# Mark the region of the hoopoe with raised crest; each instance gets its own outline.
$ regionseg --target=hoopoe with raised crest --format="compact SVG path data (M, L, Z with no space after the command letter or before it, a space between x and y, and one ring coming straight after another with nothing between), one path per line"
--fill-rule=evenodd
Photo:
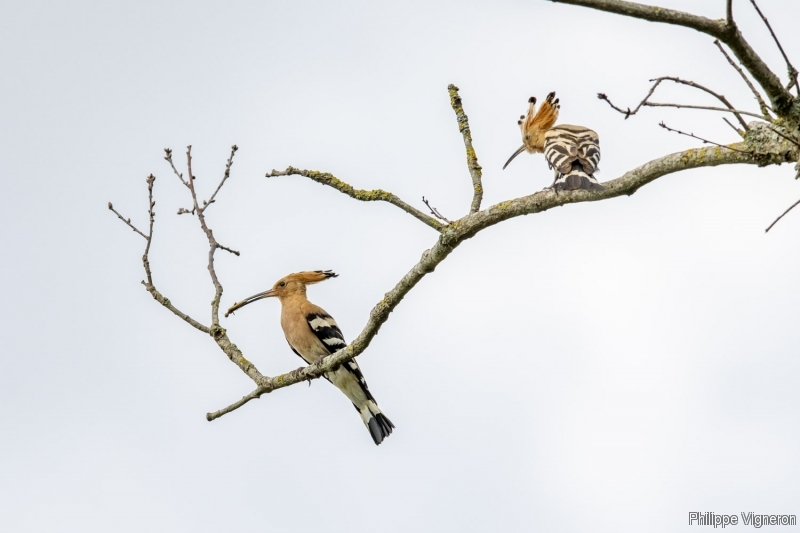
M234 304L226 313L226 317L238 309L250 303L264 298L277 297L281 303L281 326L287 341L293 351L305 361L310 364L338 351L347 345L340 329L335 321L325 310L309 301L306 296L306 286L339 276L333 272L328 271L307 271L290 274L277 281L271 289L254 295ZM350 360L334 371L326 373L324 377L344 393L353 404L368 429L375 444L378 445L393 432L394 425L380 410L356 361Z
M514 158L524 151L531 153L543 153L550 168L555 170L555 178L550 188L556 191L581 189L594 190L605 189L594 177L600 158L599 138L596 132L586 127L566 124L554 126L560 110L559 99L555 98L555 92L551 92L536 111L536 97L530 97L528 113L521 116L518 122L522 135L523 144L508 160L503 167L504 170Z

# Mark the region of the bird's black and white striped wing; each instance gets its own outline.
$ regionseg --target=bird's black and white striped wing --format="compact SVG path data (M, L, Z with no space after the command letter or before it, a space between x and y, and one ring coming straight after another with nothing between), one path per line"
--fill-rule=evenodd
M319 313L310 313L306 317L312 331L328 350L332 354L345 347L347 344L341 331L334 319L330 315ZM355 360L350 360L342 366L356 377L368 400L375 401L369 390L364 376Z
M317 337L331 354L346 346L346 342L342 333L338 325L332 317L326 314L320 313L308 313L306 318L311 329Z
M599 189L603 188L593 176L597 170L600 159L599 137L596 132L583 126L567 125L560 125L549 129L545 135L544 155L549 164L556 172L556 179L553 185L558 189Z
M573 161L579 161L585 173L591 175L596 171L600 160L599 138L596 132L583 126L565 125L559 125L548 130L545 137L544 155L551 167L562 173L566 173L571 169Z

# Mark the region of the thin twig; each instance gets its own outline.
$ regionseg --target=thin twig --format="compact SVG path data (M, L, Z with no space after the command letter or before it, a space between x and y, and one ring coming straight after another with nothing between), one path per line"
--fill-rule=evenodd
M745 135L744 134L744 131L739 129L724 117L722 117L722 120L731 127L735 131L741 136Z
M763 117L771 122L772 118L768 111L770 108L763 99L759 91L758 91L744 72L733 60L727 53L718 39L714 41L714 43L729 63L739 74L753 93L757 101Z
M652 107L668 107L692 109L717 111L737 113L744 115L752 116L758 118L762 118L760 115L746 111L733 109L733 110L724 108L709 106L700 106L680 104L648 102L644 105Z
M770 225L770 226L766 228L765 233L769 231L775 224L795 207L800 204L800 200L799 200L793 204L782 214L774 221Z
M452 222L449 220L440 213L436 208L431 206L428 200L427 200L423 195L422 200L429 209L434 216L448 224Z
M261 387L258 388L238 401L222 409L212 413L207 413L206 418L208 421L212 421L243 406L251 400L258 399L264 394L269 392L268 390Z
M444 227L442 223L418 210L391 193L380 189L366 190L357 189L329 173L295 168L290 166L284 171L273 170L265 175L268 177L297 175L306 177L316 182L333 188L344 194L361 201L385 201L403 210L437 231L441 232Z
M466 150L467 164L473 183L473 197L470 209L470 213L474 213L480 210L483 193L482 182L482 168L478 163L477 156L472 145L472 139L467 116L463 108L461 97L458 92L460 89L451 83L448 87L451 106L456 114L459 130L462 134Z
M183 174L178 171L173 162L172 157L172 152L171 148L164 148L165 156L164 158L170 165L174 173L179 179L183 185L189 187L189 184L183 179Z
M797 146L800 147L800 142L788 136L776 129L771 127L772 126L768 126L770 130L782 137L791 142Z
M704 143L707 143L721 147L731 150L744 153L751 154L752 152L742 150L725 145L720 144L703 138L695 135L692 133L686 133L682 131L668 127L663 121L659 123L659 126L671 132L675 132L679 134L687 136L700 140Z
M632 112L628 106L627 110L623 110L612 103L605 93L598 93L597 95L598 99L604 100L615 110L625 115L626 120L631 116L637 113L639 110L648 100L662 80L658 80L650 89L644 98L636 107Z
M217 247L222 250L226 251L233 254L237 256L240 256L240 252L224 246L217 243Z
M214 203L216 195L222 187L230 175L230 173L233 162L234 155L238 149L238 145L233 145L231 148L231 152L229 157L227 161L223 177L220 183L208 201L204 201L204 210L208 206Z
M790 61L781 44L773 30L768 20L758 6L755 0L750 1L760 16L767 27L782 55L787 65L788 76L790 81L786 88L788 90L795 86L799 97L800 95L800 85L798 85L798 72Z
M148 205L149 227L149 232L147 240L147 244L143 256L143 266L146 274L147 282L146 287L153 286L152 275L149 260L149 253L153 235L155 215L154 209L155 203L153 196L154 183L156 178L153 174L150 174L146 180L148 187Z
M149 237L143 233L130 222L130 218L124 218L113 206L111 202L108 202L108 208L117 215L120 220L131 228L135 232L142 236L144 238L149 241Z
M732 10L732 0L727 0L726 3L726 19L728 24L732 26L735 24L733 17Z

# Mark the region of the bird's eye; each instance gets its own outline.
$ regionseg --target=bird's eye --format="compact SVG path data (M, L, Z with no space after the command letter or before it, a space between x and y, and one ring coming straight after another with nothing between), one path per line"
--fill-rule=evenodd
M530 135L526 135L525 138L526 140L530 140Z
M286 282L283 282L283 281L279 283L279 286L283 287L286 286Z

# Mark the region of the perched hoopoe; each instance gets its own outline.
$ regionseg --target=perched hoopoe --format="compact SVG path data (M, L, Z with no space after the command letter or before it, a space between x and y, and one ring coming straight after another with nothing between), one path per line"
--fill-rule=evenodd
M277 281L271 289L252 296L234 304L228 311L225 316L252 302L269 297L278 297L282 305L281 324L285 337L293 351L308 363L313 363L345 347L346 343L343 335L334 319L324 310L309 301L306 296L306 286L338 275L330 271L305 271L291 274ZM326 373L324 377L343 392L353 404L367 427L376 445L392 433L394 425L380 410L356 361L352 359L334 371Z
M560 108L559 101L555 96L555 92L551 92L536 113L535 111L536 97L530 97L527 116L523 115L518 122L522 134L523 144L507 161L503 169L518 155L524 151L531 153L543 153L550 167L555 170L555 178L551 188L557 190L573 190L577 189L600 190L604 189L593 176L600 159L599 138L596 132L583 126L569 125L564 124L554 127Z

